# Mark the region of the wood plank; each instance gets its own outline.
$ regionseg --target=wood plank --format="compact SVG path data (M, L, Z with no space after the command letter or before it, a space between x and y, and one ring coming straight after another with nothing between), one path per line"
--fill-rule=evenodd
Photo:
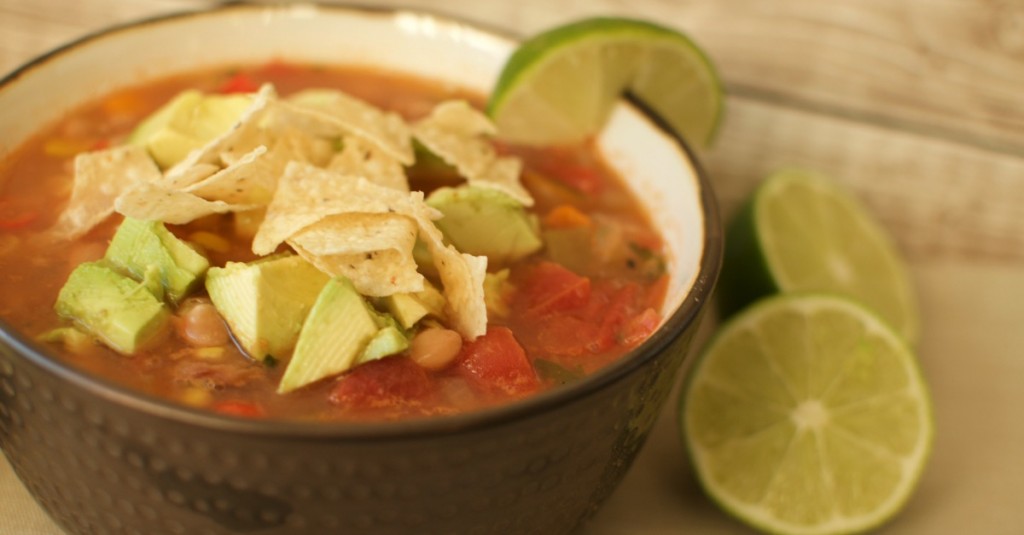
M557 23L587 15L618 14L652 19L689 31L716 61L731 92L746 99L781 100L828 114L837 114L1017 154L1024 154L1024 72L1020 67L1024 52L1024 4L1007 0L860 0L854 4L844 0L776 0L770 3L753 0L595 0L567 5L540 0L520 0L516 2L479 2L451 0L439 8L433 0L408 0L403 6L456 13L464 18L528 34ZM60 2L53 0L9 0L0 7L0 70L7 71L25 59L96 28L149 14L210 5L202 0L156 0L144 3L107 0Z
M0 4L0 77L30 59L89 33L111 26L158 14L200 7L211 3L203 0L148 0L144 2L129 2L122 0L65 1L61 0L6 0Z
M825 173L842 182L860 196L893 234L904 251L914 259L937 258L992 259L1014 263L1024 262L1024 162L1024 158L929 136L733 96L730 109L713 149L700 154L717 191L726 218L764 176L786 166L803 167Z
M520 0L516 2L446 2L443 8L471 19L508 28L527 34L582 16L612 14L650 19L684 30L706 49L717 65L731 93L745 98L784 102L831 115L844 116L1016 154L1024 154L1024 53L1024 3L1008 0L802 0L592 0L569 5L542 0ZM404 5L436 11L434 0L409 0Z

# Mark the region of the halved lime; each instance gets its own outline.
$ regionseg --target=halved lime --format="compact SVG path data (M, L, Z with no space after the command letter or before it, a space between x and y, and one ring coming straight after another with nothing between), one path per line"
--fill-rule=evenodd
M564 144L580 141L600 130L618 99L628 91L659 116L677 133L692 142L706 143L711 140L724 107L723 87L711 61L691 39L678 31L643 21L618 18L591 18L548 30L524 42L507 61L488 103L487 111L497 125L499 136L514 143L531 144Z
M826 177L798 169L786 169L773 174L763 182L728 227L723 268L718 288L722 310L727 316L759 298L776 292L817 291L843 294L860 301L876 311L912 344L918 339L919 321L913 287L909 273L893 242L884 229L854 196Z
M726 511L752 526L770 533L818 535L856 533L878 526L899 511L913 491L925 466L934 436L931 401L915 357L902 338L873 312L848 298L823 294L782 294L758 302L725 323L695 364L682 399L682 428L693 464L706 493Z

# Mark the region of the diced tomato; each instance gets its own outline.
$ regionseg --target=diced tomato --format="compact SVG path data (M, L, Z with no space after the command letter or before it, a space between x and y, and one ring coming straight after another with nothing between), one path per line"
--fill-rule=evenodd
M524 308L529 315L542 315L581 307L587 303L591 295L591 283L589 278L578 275L557 263L544 261L537 264L531 268L522 287L517 295L517 305Z
M569 315L555 315L546 318L538 325L539 329L533 342L544 354L564 356L579 356L599 351L602 344L600 325L592 321Z
M223 94L244 93L251 93L259 90L259 84L248 75L244 73L237 73L229 78L218 88L218 92Z
M620 284L608 282L595 284L591 290L587 301L574 307L566 307L540 315L521 315L517 323L522 332L524 345L537 354L560 357L580 357L607 353L616 347L633 345L653 332L652 325L656 328L659 318L653 309L648 313L647 297L640 286L635 283ZM636 318L643 311L643 318Z
M647 308L638 315L634 316L623 326L621 336L623 344L628 347L633 346L638 344L650 336L657 328L660 322L660 316L656 310L652 308Z
M638 311L636 304L641 290L635 283L630 283L614 291L610 291L605 295L611 295L608 303L602 306L603 312L599 315L601 325L600 346L602 350L609 349L621 341L620 330Z
M501 395L513 397L522 397L534 392L540 387L540 381L524 350L515 338L511 330L505 327L492 326L488 328L486 334L471 342L465 343L458 359L453 367L453 371L465 379L472 389L485 395Z
M395 356L372 361L358 366L339 379L329 395L329 399L332 403L353 410L402 410L426 405L436 397L437 393L426 371L409 358L403 356Z
M96 140L91 146L89 150L96 151L107 149L113 145L109 139L100 139Z
M222 414L250 418L257 418L265 416L265 410L259 405L255 403L243 401L223 401L215 404L212 408L214 411Z

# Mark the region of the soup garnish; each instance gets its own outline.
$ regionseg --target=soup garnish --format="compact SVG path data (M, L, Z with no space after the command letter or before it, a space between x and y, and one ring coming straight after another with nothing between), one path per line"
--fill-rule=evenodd
M25 306L6 306L0 314L16 327L47 342L62 357L99 375L160 397L237 416L306 419L396 418L455 413L506 402L579 379L622 356L657 328L666 277L660 239L635 202L590 145L527 148L502 144L473 94L382 73L276 63L232 72L202 72L124 90L76 111L8 157L0 202L29 204L34 195L65 206L60 213L2 232L41 264L33 274L17 263L15 253L0 251L0 286ZM42 281L39 297L22 296L17 284L31 277ZM52 147L69 145L79 150L53 152Z

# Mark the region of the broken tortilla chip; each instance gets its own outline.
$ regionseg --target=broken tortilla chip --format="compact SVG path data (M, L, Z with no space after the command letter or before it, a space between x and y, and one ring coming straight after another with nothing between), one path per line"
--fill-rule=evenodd
M486 331L487 318L483 287L488 259L460 253L454 247L445 245L443 234L433 223L441 214L424 202L422 192L403 192L375 184L361 177L348 176L293 161L287 167L265 217L253 241L253 252L262 255L271 253L283 242L288 241L298 253L325 272L334 273L347 269L356 277L372 274L371 263L360 267L344 247L332 249L324 242L320 251L342 251L340 256L314 254L304 248L302 242L293 238L304 230L332 216L351 214L403 215L415 221L418 238L426 244L441 280L448 305L447 313L455 329L467 339L475 339ZM363 284L375 287L374 294L389 288L388 280ZM401 256L402 261L412 261L412 241L408 253Z
M326 163L334 152L327 140L316 139L294 130L288 130L273 142L273 149L268 150L266 146L260 145L242 156L223 154L221 159L226 163L226 167L190 186L182 188L168 188L182 190L212 201L222 201L233 204L252 204L265 205L269 203L277 187L277 181L290 161L307 162L318 166ZM200 167L205 164L199 164L195 167Z
M332 215L347 213L405 213L409 211L404 206L416 200L425 207L421 191L408 193L375 184L361 177L347 176L300 162L289 162L279 181L277 191L267 209L266 216L253 241L252 249L255 254L264 255L273 252L278 245L304 228ZM440 218L440 213L428 207L433 218Z
M51 230L54 236L63 239L74 239L85 234L115 212L115 201L122 193L138 183L147 183L160 177L159 169L143 146L129 145L104 150L79 154L75 160L75 172L73 188L69 202Z
M286 100L278 102L277 108L270 118L270 124L291 125L321 137L337 138L346 135L356 136L368 142L404 165L412 165L414 158L409 127L398 114L381 110L354 97L333 89L308 89L292 95Z
M215 138L200 148L192 151L182 160L166 171L164 179L176 189L187 187L194 183L184 179L191 176L190 169L199 164L213 165L220 169L223 154L247 154L258 146L267 143L266 135L261 126L261 121L277 100L276 92L272 84L264 84L254 96L251 104L228 131Z
M395 214L367 214L349 213L328 217L304 229L287 240L288 244L309 261L323 271L333 276L343 275L349 278L361 294L372 296L385 296L401 292L420 292L424 286L423 276L418 272L412 253L417 234L417 224L407 217Z
M464 338L472 340L486 332L487 315L483 284L487 266L487 257L461 253L453 246L445 244L443 235L433 222L436 218L432 213L433 209L421 200L401 207L408 212L400 212L416 220L419 231L418 237L425 245L430 254L435 268L441 280L446 301L446 313L453 326Z
M213 201L222 201L227 203L263 205L268 204L276 188L276 167L269 162L266 156L268 149L264 146L259 146L227 167L196 183L180 190Z
M361 176L374 183L405 192L409 192L409 186L404 167L398 161L369 144L354 136L348 136L343 139L343 150L334 156L327 166L327 169L346 175Z
M190 193L174 190L168 190L149 182L141 182L130 188L117 198L114 204L116 211L126 216L144 220L156 220L172 224L183 224L211 214L246 211L256 209L258 205L231 204L221 201L209 201Z
M446 101L435 107L431 114L413 125L413 134L424 146L458 171L471 185L496 189L507 194L525 206L533 206L533 198L520 182L521 161L513 157L500 157L484 136L494 134L494 126L484 115L463 101Z

